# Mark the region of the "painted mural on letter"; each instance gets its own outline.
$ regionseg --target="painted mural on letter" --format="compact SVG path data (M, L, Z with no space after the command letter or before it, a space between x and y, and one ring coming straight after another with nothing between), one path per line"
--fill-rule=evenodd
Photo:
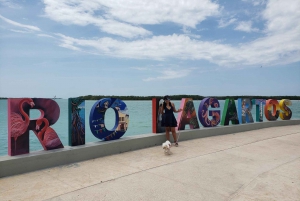
M219 108L220 106L219 102L217 99L213 98L204 98L201 102L199 106L198 112L198 116L201 123L204 127L213 127L217 126L220 122L220 110L212 110L214 111L209 110L209 107L214 108ZM212 118L209 117L211 116Z
M191 98L182 98L180 106L183 110L183 111L178 113L177 119L178 125L178 130L185 130L185 126L188 124L190 127L190 129L196 129L200 127L198 121L195 108L194 106L193 99Z
M129 123L129 116L128 109L126 105L122 100L114 98L103 98L95 103L92 108L90 114L89 121L90 125L90 129L94 136L97 138L105 141L118 139L124 135L127 130ZM115 123L114 127L110 130L108 130L105 126L104 120L105 118L105 113L108 108L112 108L114 110L115 114Z
M274 99L268 99L266 102L265 111L265 115L267 120L272 121L276 121L278 119L280 112L279 107L280 109L278 101Z
M256 122L263 122L264 106L266 104L266 100L264 99L257 99L253 100L253 101L256 106Z
M70 98L68 99L69 111L69 145L72 146L84 145L85 143L85 100L84 100L80 98Z
M226 99L225 102L224 109L223 107L223 112L222 116L221 125L229 125L230 120L233 125L238 124L239 124L238 114L235 103L234 99Z
M291 101L287 99L284 99L279 102L279 106L282 111L279 115L282 120L290 120L292 116L292 112L290 108L286 106L291 106L292 104L292 102Z
M252 110L252 103L251 99L247 98L239 98L238 101L238 110L239 122L243 124L248 123L254 123L253 117L251 112Z
M51 99L35 98L12 98L8 100L8 137L9 141L8 148L8 154L12 156L17 155L29 153L29 130L32 130L38 138L45 151L46 150L56 149L59 148L64 148L59 137L55 131L51 126L57 121L59 117L60 111L59 107L57 103ZM30 120L30 109L36 109L40 111L40 117L37 119Z

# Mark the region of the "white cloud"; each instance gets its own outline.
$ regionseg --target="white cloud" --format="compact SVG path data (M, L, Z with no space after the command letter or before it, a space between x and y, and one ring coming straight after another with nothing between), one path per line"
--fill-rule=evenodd
M55 38L53 36L46 34L37 34L37 36L42 37Z
M142 71L146 71L150 69L146 67L130 67L130 69L131 69Z
M140 59L147 59L162 60L174 58L185 60L207 60L218 65L231 67L244 66L248 66L265 64L270 65L283 64L295 62L300 60L299 53L300 50L298 32L299 34L299 25L290 30L283 33L270 35L254 40L254 41L233 46L229 44L223 44L220 42L210 42L193 39L187 36L174 34L165 36L154 36L150 38L131 41L121 41L110 38L100 38L95 40L83 39L78 39L59 34L62 44L67 44L71 47L85 48L91 50L95 53L109 55L113 57Z
M234 21L235 23L237 19L236 18L232 18L228 21L223 20L225 19L221 19L219 22L219 27L222 28L226 27L234 23Z
M219 5L208 0L202 0L200 4L198 0L182 1L178 0L170 1L155 0L151 1L146 1L134 0L130 1L124 0L117 1L97 0L86 1L76 0L44 0L45 8L45 16L56 21L67 24L74 24L82 26L85 26L90 24L98 27L103 31L111 34L118 35L129 38L150 36L152 33L138 25L149 24L160 24L166 22L171 22L194 28L202 21L211 16L215 16L219 14Z
M270 1L267 5L266 9L263 13L263 17L267 20L265 32L271 34L279 34L283 32L291 32L298 31L298 37L297 37L299 40L299 31L300 23L299 25L300 17L300 1L288 0L283 0L279 1Z
M31 33L31 31L26 31L20 30L10 29L10 31L18 33Z
M129 25L130 24L122 23L117 21L111 20L107 20L102 23L99 24L102 30L103 31L111 34L118 35L128 38L133 38L139 36L146 36L151 35L153 34L149 31L141 27Z
M25 25L11 20L6 18L1 15L0 14L0 19L1 19L10 24L14 26L15 26L29 30L34 31L40 31L40 29L38 27L29 25Z
M184 35L188 36L192 38L197 38L197 39L201 38L201 36L196 34L192 34L191 31L191 29L187 28L189 27L183 26L182 30L184 34Z
M137 26L130 25L130 24L117 21L108 16L104 16L104 11L108 9L100 3L102 2L94 1L66 0L61 1L59 0L55 1L51 0L44 0L45 6L45 12L46 16L53 20L66 24L73 24L81 26L85 26L91 24L98 27L103 31L112 34L118 35L129 38L133 38L139 36L144 36L151 35L151 32L141 27ZM98 11L103 13L102 15L97 15L94 13Z
M0 4L2 4L4 6L14 9L18 9L22 8L20 5L8 0L0 0Z
M251 32L256 32L260 31L256 28L252 28L252 21L243 21L239 22L235 29L235 30L242 31L250 33Z
M267 0L242 0L242 1L251 3L255 6L263 5L266 4Z
M266 35L249 42L236 45L227 44L222 41L208 41L192 38L188 35L192 33L189 27L183 25L183 31L185 35L178 34L155 36L133 40L119 40L108 37L88 39L80 39L60 34L56 34L56 39L60 40L59 46L73 50L78 51L86 52L99 55L107 55L113 57L136 59L166 60L175 58L179 60L205 60L223 66L232 67L270 65L286 64L300 61L300 25L298 22L300 18L300 14L298 11L300 7L300 2L291 0L282 0L275 3L271 0L266 6L266 8L261 15L266 22L263 32ZM29 30L40 31L38 27L28 25L24 25L8 19L0 15L0 18L13 25ZM252 26L252 21L239 23L239 29L246 31L257 31ZM77 22L80 24L89 24L91 19L93 21L94 17L86 20L83 18ZM169 76L163 75L159 77L148 78L145 80L165 79ZM37 36L52 37L47 34L40 34ZM86 11L92 6L88 5L84 10ZM92 1L91 3L96 2L99 6L99 1ZM176 73L171 76L176 78ZM94 13L93 9L88 12ZM187 72L181 72L182 75ZM143 70L137 68L135 70Z
M81 49L77 47L70 44L64 43L65 44L61 44L58 46L62 47L73 50L78 51L82 50Z
M135 0L129 1L125 0L121 0L117 3L113 1L101 0L97 1L108 8L107 14L112 17L129 23L138 24L159 24L165 22L172 22L191 27L195 28L196 25L210 16L214 16L219 14L219 5L209 0L202 0L200 4L198 0L183 1L179 0L168 1L160 0L145 1Z
M62 43L58 45L61 47L64 47L65 48L77 51L81 51L81 49L73 45L73 43L70 37L67 37L61 34L55 34L58 36L62 37Z
M209 60L213 62L213 57L222 55L222 51L225 55L231 48L233 52L235 50L229 46L211 42L205 42L197 40L190 39L189 37L182 35L176 35L176 34L165 36L155 36L151 38L133 41L120 41L110 38L101 38L97 40L89 40L77 39L59 34L62 38L62 44L66 44L78 47L87 48L93 48L95 52L101 53L112 56L117 57L121 57L139 59L148 59L163 60L168 58L189 59L202 59Z
M144 81L150 81L159 80L174 79L188 76L191 73L192 69L177 70L169 69L165 69L158 72L163 75L155 77L151 77L144 79L142 80Z

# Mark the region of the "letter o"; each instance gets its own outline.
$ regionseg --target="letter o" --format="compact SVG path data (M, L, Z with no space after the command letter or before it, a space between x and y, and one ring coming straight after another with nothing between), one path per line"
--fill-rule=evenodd
M278 119L280 113L279 109L279 104L277 100L273 99L268 99L266 102L265 108L264 110L266 119L270 121L274 121Z
M124 135L127 130L129 121L129 117L128 110L126 104L122 100L114 98L104 98L99 100L92 106L89 118L89 121L90 129L92 133L96 138L107 141L112 140L118 139ZM104 122L106 110L110 108L114 109L115 114L115 123L114 127L110 130L107 129Z

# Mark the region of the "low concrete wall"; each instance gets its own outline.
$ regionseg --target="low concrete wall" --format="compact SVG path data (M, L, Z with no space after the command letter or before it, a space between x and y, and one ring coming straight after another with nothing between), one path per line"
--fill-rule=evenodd
M124 152L160 145L165 141L165 134L146 134L128 137L124 137L118 140L105 142L96 142L88 143L85 145L73 147L66 146L66 148L48 151L36 151L28 154L17 156L4 156L0 157L0 178L47 168L62 165L68 164L91 159ZM221 135L229 134L271 127L294 125L300 125L300 120L289 120L287 121L272 121L257 123L228 126L223 126L211 128L202 128L200 129L180 131L180 137L179 141L189 140L199 138Z

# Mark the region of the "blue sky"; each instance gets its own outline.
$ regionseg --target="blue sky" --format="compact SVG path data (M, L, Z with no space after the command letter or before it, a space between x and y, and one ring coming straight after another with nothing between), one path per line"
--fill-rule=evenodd
M174 1L153 0L149 1L131 0L108 1L104 0L45 0L41 1L27 0L12 1L0 0L0 97L32 97L51 98L55 96L65 98L83 95L136 95L141 96L187 94L210 96L235 95L300 95L300 0L236 0L228 1L206 0Z

